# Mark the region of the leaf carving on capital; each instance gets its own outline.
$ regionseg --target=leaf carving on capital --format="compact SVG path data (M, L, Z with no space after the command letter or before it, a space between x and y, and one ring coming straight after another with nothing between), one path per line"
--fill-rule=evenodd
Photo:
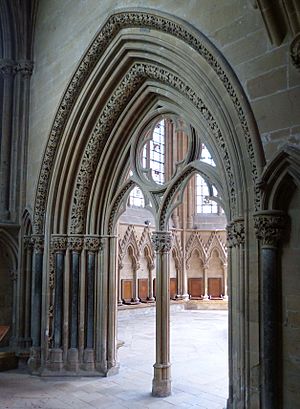
M245 242L245 228L244 221L240 220L236 221L234 221L226 226L227 236L227 245L229 248L236 247L243 245Z
M100 237L87 236L85 237L84 238L84 246L85 250L92 252L97 252L97 251L102 249L102 242L100 238Z
M0 74L3 78L7 78L15 76L17 65L15 62L15 61L7 59L0 59Z
M176 21L147 12L125 12L115 14L109 18L87 51L80 63L64 95L56 115L49 138L40 174L35 204L34 221L34 233L43 233L48 188L56 151L71 112L85 83L101 58L105 50L120 30L128 27L132 28L136 27L159 31L169 34L186 43L200 54L216 74L226 90L238 116L243 132L249 157L253 181L257 181L258 175L254 148L246 116L241 103L243 99L238 97L239 87L235 88L231 82L221 59L214 55L205 38L194 34L192 30ZM217 139L222 137L220 130L206 107L201 105L201 99L194 93L191 97L207 122L210 123L210 128ZM72 224L73 232L82 233L80 214L80 204L73 215ZM176 88L185 93L194 92L177 77L173 75L173 83ZM106 111L103 115L109 118L108 125L113 119L113 112L119 108L108 103ZM261 191L255 186L255 208L259 209ZM98 132L94 132L94 137L103 138L102 130L108 129L106 125L99 123L100 127ZM128 100L130 92L129 88L118 97L118 102ZM137 73L136 82L145 77L141 64ZM228 165L229 157L223 152L226 169L232 174L232 169ZM169 73L160 72L160 81L167 81ZM81 175L82 187L92 168L86 175ZM155 70L153 66L147 71L149 79ZM235 192L231 190L231 201L236 201ZM132 78L126 77L125 81L129 82L132 90ZM89 188L82 195L88 195ZM226 146L224 140L219 145ZM99 148L101 151L101 142Z
M44 236L42 235L33 235L32 238L32 240L34 248L34 252L37 253L43 253L44 249Z
M268 214L259 214L254 216L254 227L257 239L261 240L263 246L277 247L281 239L286 228L286 223L287 219L284 215Z
M22 60L24 61L19 61L16 66L16 71L21 73L21 75L25 78L29 78L32 74L34 65L32 61L26 60Z
M52 235L51 238L51 249L54 251L65 251L67 248L67 236L63 235Z
M69 235L67 244L69 249L72 251L82 252L84 244L84 240L83 236L70 236Z
M155 252L160 253L166 253L170 252L172 245L172 236L170 232L154 232L152 235L152 242L154 249Z

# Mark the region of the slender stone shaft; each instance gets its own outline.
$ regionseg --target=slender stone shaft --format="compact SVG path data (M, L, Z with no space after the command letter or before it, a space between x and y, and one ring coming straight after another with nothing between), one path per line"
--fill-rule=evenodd
M281 312L281 304L280 302L281 296L279 262L279 244L285 225L285 217L284 212L273 210L271 211L265 211L255 214L255 226L257 238L261 240L261 288L262 324L261 351L262 401L262 409L279 409L283 406L281 405L280 386L280 379L278 372L282 360L281 333L281 324L280 320Z
M63 306L63 286L64 264L64 251L57 251L55 257L56 255L55 266L56 273L55 282L55 293L54 316L54 347L59 349L62 345L62 328Z
M169 396L171 392L170 359L170 310L169 287L169 254L171 247L171 232L160 232L162 231L153 233L152 239L157 256L156 287L156 361L154 365L154 375L151 395L161 397Z
M86 348L94 348L94 302L95 280L95 253L90 251L88 252L87 269L86 294Z

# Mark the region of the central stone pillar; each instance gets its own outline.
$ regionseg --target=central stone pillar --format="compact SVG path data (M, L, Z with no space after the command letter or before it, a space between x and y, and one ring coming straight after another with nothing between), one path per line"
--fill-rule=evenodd
M171 395L170 354L170 310L169 287L169 253L171 249L171 233L167 231L153 232L152 240L157 257L156 272L156 362L154 365L154 374L152 392L152 396L165 397Z
M281 280L279 268L279 244L285 227L286 217L284 213L280 211L273 210L259 212L254 215L255 227L257 237L261 242L261 306L262 310L261 314L262 324L261 347L261 370L262 392L262 409L279 409L282 407L280 394L281 384L281 378L278 372L281 365L282 358L281 333Z

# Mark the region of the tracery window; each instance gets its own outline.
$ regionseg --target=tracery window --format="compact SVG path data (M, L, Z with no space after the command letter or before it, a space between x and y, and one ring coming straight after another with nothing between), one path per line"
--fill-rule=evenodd
M133 207L145 207L145 202L143 194L141 190L137 185L136 187L134 187L130 193L128 200L128 206Z
M214 201L207 199L210 195L209 188L207 184L203 178L199 175L197 173L196 178L196 213L211 213L218 214L219 212L219 208L218 204ZM217 196L217 191L213 185L212 187L214 197L215 196Z
M196 197L196 213L215 214L220 214L221 210L217 203L209 199L208 197L211 196L209 188L205 180L201 176L197 174L196 177L195 187ZM216 166L211 154L205 145L206 144L202 144L202 147L200 160L212 166ZM216 188L212 185L212 190L213 196L217 196L217 192Z
M152 177L155 182L162 185L165 181L165 147L166 143L165 139L166 133L166 124L164 118L154 126L152 134L152 139L147 142L144 147L143 152L143 167L145 168L152 169Z

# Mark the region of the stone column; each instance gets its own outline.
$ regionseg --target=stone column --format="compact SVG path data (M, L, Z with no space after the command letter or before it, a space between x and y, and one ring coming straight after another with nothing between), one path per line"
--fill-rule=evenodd
M87 267L85 295L85 346L83 358L83 365L84 369L89 371L93 371L95 367L95 290L96 276L97 256L100 246L100 237L88 236L84 240L84 245L87 252Z
M134 259L132 260L133 276L133 297L131 301L131 304L139 304L140 302L138 295L138 277L137 272L140 267L139 263Z
M186 247L186 234L187 234L185 229L182 229L181 234L181 241L182 255L180 264L177 272L178 274L178 293L176 297L176 298L181 300L185 300L189 299L188 288L187 266L186 263L186 255L185 251Z
M170 232L166 231L153 232L152 239L153 245L157 256L156 275L156 361L154 365L154 375L152 387L152 395L154 396L163 397L171 395L170 352L170 311L169 288L169 255L171 248L172 237Z
M32 270L32 262L33 244L30 237L25 237L24 241L25 261L25 280L24 287L25 285L24 294L24 307L23 305L24 311L23 318L24 322L23 326L24 330L24 348L31 346L31 341L30 332L31 324L30 320L31 312L31 292Z
M262 322L261 345L261 371L262 393L262 409L281 409L280 385L281 377L278 372L281 367L282 354L281 345L281 284L279 254L279 244L285 227L286 217L284 213L280 211L273 210L271 211L262 211L254 215L255 229L257 237L261 243L261 316Z
M64 235L53 235L51 238L51 253L50 257L53 257L53 271L50 271L49 286L50 284L50 306L53 313L53 321L51 326L49 325L51 329L52 345L50 352L50 369L54 371L61 371L63 368L63 320L64 278L65 256L67 245L67 237Z
M31 332L32 346L30 356L28 363L30 369L32 373L36 373L40 367L41 357L41 319L42 297L42 286L43 264L44 242L44 237L41 235L33 235L33 243L34 247L33 260L32 285L31 310Z
M227 274L228 264L226 263L223 264L224 274L223 278L224 280L224 300L227 300L228 299L228 295L227 278Z
M227 229L227 239L230 256L231 269L230 286L229 313L229 390L228 409L234 407L243 409L246 405L246 401L245 392L247 388L245 375L246 371L246 309L246 295L245 282L246 276L245 272L244 259L245 228L243 219L237 219L228 224ZM232 284L233 280L236 284L235 288Z
M122 261L119 258L118 265L118 303L117 301L118 306L121 306L123 304L122 299L122 294L121 277L121 271L123 267Z
M206 264L204 264L203 269L203 276L204 292L204 298L206 301L209 297L208 296L208 274L207 276L208 265Z
M107 331L107 375L111 375L118 372L117 353L117 339L116 335L117 319L117 294L116 290L117 282L117 265L116 267L117 254L118 236L107 236L107 244L105 248L105 257L107 262L108 282L108 300L107 311L108 309L107 322L108 326Z
M148 292L148 296L147 300L150 304L150 302L154 302L155 300L153 293L153 271L155 267L154 263L148 262L147 264L149 275L149 281Z
M102 237L100 239L100 243L97 261L95 283L95 292L96 296L95 305L95 321L96 325L95 338L96 366L96 370L104 375L107 375L108 367L107 359L108 319L108 277L109 273L108 266L109 261L108 258L108 251L109 241L108 237Z
M10 205L9 200L11 183L10 185L11 148L12 140L11 136L12 132L13 97L14 86L13 88L14 76L16 72L16 65L13 61L5 59L0 59L0 77L2 80L2 95L0 95L1 100L0 100L2 112L1 113L1 123L0 160L0 220L10 220Z
M73 235L68 237L68 245L70 252L70 279L69 298L70 302L69 325L69 338L68 361L68 369L73 372L77 372L79 368L79 355L78 351L79 343L79 293L80 286L79 284L80 276L80 259L81 253L83 249L83 238L84 237L80 236Z

